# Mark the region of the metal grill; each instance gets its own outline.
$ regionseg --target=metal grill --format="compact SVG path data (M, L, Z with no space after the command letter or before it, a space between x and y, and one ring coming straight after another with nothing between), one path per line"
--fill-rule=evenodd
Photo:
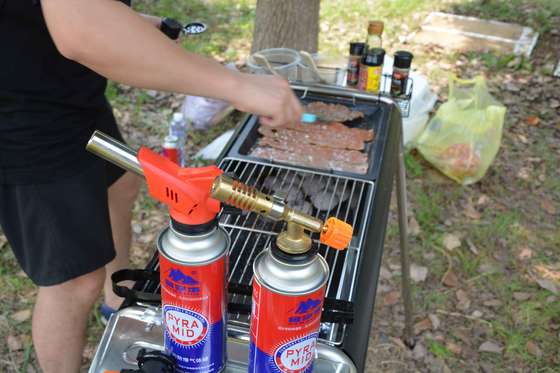
M278 165L228 158L224 158L217 167L227 172L233 172L239 176L241 182L257 189L266 194L272 194L280 188L289 194L285 202L291 207L325 221L330 217L336 217L354 226L353 240L345 251L338 251L320 243L318 234L314 233L310 236L319 246L319 253L327 260L330 270L326 291L326 297L353 302L355 284L360 254L366 229L365 224L368 218L373 192L374 183L370 181ZM246 213L240 216L223 215L220 223L230 234L232 245L230 253L229 278L230 284L252 285L253 279L252 265L256 256L267 247L273 237L286 229L286 222L272 220L253 213ZM319 339L330 344L341 344L344 336L344 325L327 323L322 322ZM229 323L249 327L250 318L247 314L229 313ZM251 297L237 294L230 294L230 302L251 305Z

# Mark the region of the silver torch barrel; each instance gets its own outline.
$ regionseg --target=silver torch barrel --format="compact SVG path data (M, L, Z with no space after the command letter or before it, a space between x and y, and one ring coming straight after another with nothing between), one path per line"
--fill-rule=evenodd
M126 145L100 131L95 131L88 143L86 147L87 150L116 165L145 179L145 175L141 165L137 159L138 153L134 150Z

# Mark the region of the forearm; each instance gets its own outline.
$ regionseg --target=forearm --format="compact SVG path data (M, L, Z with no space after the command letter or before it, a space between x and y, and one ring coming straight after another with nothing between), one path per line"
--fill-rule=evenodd
M42 0L42 6L48 28L55 43L63 55L84 65L104 76L115 81L136 87L189 94L220 99L228 101L235 101L235 91L241 74L225 67L214 61L186 51L169 39L134 11L118 1L110 0Z

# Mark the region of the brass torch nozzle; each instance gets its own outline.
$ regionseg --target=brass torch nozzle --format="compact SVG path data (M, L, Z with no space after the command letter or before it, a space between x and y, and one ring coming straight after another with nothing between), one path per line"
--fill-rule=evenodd
M220 175L214 180L210 194L212 198L246 211L249 211L278 220L282 220L295 223L312 232L321 232L324 223L321 220L286 206L282 198L276 195L273 197L263 193L255 188L248 186L223 175Z
M276 241L279 248L286 252L293 253L300 253L308 251L311 247L313 241L302 231L306 229L314 232L320 232L321 242L339 250L346 248L352 237L352 227L338 219L330 218L324 226L321 220L287 206L284 201L286 194L282 191L277 191L273 197L261 192L255 188L245 185L224 175L219 175L213 182L210 195L214 199L246 211L250 211L277 220L282 220L288 222L287 231L280 233Z

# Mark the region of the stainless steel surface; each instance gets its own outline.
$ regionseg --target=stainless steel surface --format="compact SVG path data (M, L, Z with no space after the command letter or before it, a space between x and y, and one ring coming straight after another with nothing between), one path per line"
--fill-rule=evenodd
M100 131L95 131L86 146L87 150L116 165L141 177L145 178L144 172L141 165L137 159L138 153L126 145L116 140Z
M262 286L275 293L289 296L310 294L319 290L328 280L329 272L328 266L325 260L319 254L311 261L307 263L299 265L288 265L274 258L270 253L269 248L258 255L255 259L253 266L253 272L259 282Z
M112 371L137 368L136 357L140 348L163 351L163 328L162 324L157 324L148 331L149 320L142 320L147 313L150 319L156 310L143 307L129 307L119 311L112 316L106 328L88 373L103 373L107 370ZM249 329L230 326L228 330L228 361L225 373L242 373L247 372L249 345ZM316 357L313 372L318 373L358 373L351 360L338 349L319 343L316 350Z
M176 232L173 228L173 224L171 224L162 230L158 237L157 244L159 252L168 260L174 263L190 266L200 266L212 263L225 254L230 246L230 238L228 233L222 228L218 228L207 234L195 236L190 236Z
M275 190L281 189L287 192L286 203L290 206L325 221L329 217L333 216L354 226L353 238L347 249L341 252L319 243L319 234L312 234L312 238L319 246L319 252L328 263L330 270L330 275L327 281L326 296L342 300L353 301L355 284L358 270L360 251L364 246L365 232L373 196L374 183L366 180L292 168L288 166L272 165L263 162L240 160L232 158L224 158L217 166L226 172L235 172L242 182L267 194L273 194ZM270 242L276 235L286 229L286 223L262 217L252 212L241 216L222 216L221 225L229 232L232 241L229 279L230 283L252 285L252 264L254 259ZM342 343L344 334L345 326L337 324L322 323L318 340L334 345ZM234 313L229 313L229 325L238 325L249 328L250 316ZM230 293L230 301L237 303L251 304L251 297ZM312 207L311 198L316 198L326 208L322 211ZM336 191L332 196L324 197L322 192L329 189ZM342 203L336 203L336 195L347 196Z
M411 283L410 276L410 259L408 233L407 203L406 194L406 178L405 165L402 135L399 141L396 177L399 227L400 247L401 260L403 297L405 314L405 320L404 341L409 346L414 346L413 316Z

